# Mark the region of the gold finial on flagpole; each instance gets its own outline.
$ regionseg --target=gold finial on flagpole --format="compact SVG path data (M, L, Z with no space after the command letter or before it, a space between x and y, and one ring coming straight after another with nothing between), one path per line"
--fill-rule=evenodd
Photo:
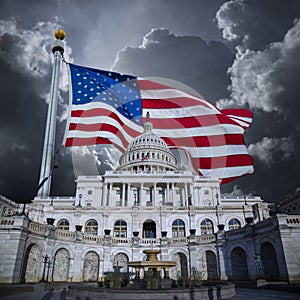
M66 32L64 30L60 29L59 29L55 31L55 35L54 33L56 39L59 40L64 40L66 36Z

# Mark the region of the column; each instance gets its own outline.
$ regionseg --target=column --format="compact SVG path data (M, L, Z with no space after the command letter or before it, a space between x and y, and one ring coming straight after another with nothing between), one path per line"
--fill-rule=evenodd
M171 183L172 194L171 195L171 201L174 206L174 183Z
M139 197L138 201L140 206L145 204L143 203L145 199L144 200L144 195L143 190L144 184L142 183L140 183Z
M113 185L112 183L109 183L109 193L108 194L107 201L106 205L109 206L110 204L111 197L112 193L112 189Z
M167 182L166 185L166 197L165 201L168 202L170 202L170 193L169 182Z
M129 182L127 185L127 197L125 201L126 202L126 206L130 206L131 205L130 192L130 188L131 186Z
M188 196L188 192L187 183L184 183L184 205L187 206Z
M193 184L191 187L192 191L191 192L192 198L192 202L194 206L199 206L199 198L197 197L197 193L198 187L195 187Z
M122 195L121 206L125 206L125 183L122 183Z
M156 187L156 183L154 183L153 188L153 206L155 206L156 202L157 194L156 196L157 191Z
M107 184L106 181L103 185L103 190L102 195L101 206L105 206L106 205L107 193Z

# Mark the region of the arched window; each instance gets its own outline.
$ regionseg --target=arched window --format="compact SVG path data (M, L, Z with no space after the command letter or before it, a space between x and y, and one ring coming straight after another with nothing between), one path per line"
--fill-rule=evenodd
M176 219L172 224L172 236L175 237L181 237L185 236L185 223L180 219Z
M234 218L230 220L228 224L229 231L230 230L236 229L241 227L241 225L240 221Z
M120 237L118 238L127 237L127 223L123 220L117 220L114 225L114 237Z
M214 231L213 225L212 221L208 219L204 219L201 223L200 227L201 231L201 234L212 234Z
M95 235L99 234L98 233L98 222L96 220L92 219L90 220L88 220L85 225L85 233Z
M69 225L70 227L69 221L65 219L61 219L63 220L59 220L57 224L57 229L64 230L69 230Z

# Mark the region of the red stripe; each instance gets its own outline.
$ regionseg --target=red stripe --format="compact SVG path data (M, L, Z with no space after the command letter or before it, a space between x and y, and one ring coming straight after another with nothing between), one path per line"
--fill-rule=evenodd
M82 146L100 144L112 144L112 143L109 139L100 137L86 138L81 138L74 137L70 138L67 138L66 141L65 145L66 147L75 146Z
M253 118L253 114L250 110L244 109L223 109L225 110L221 110L221 112L227 115L233 115L239 117Z
M160 83L145 79L138 79L138 85L140 90L150 90L167 89L174 89L173 87L165 85Z
M253 165L253 161L250 155L245 154L242 154L238 155L232 155L220 157L208 158L195 158L191 157L191 160L193 165L196 169L200 168L201 169L213 169L230 167L245 166Z
M245 128L225 115L221 114L216 114L200 116L195 116L179 118L168 118L166 113L166 118L162 119L151 118L151 121L155 129L168 129L189 128L204 127L209 126L227 124L237 125L240 127ZM143 117L143 123L147 119Z
M179 108L183 108L191 106L201 106L212 109L211 108L210 106L206 105L204 101L203 102L198 100L187 97L177 97L179 98L174 98L154 99L142 99L142 105L143 109L160 109Z
M244 145L244 136L241 134L223 134L225 135L205 136L200 136L181 138L176 138L162 137L162 138L166 143L169 146L176 146L197 147L209 147L227 145Z
M72 130L76 130L88 132L95 131L105 131L110 132L114 134L120 139L122 143L125 148L129 145L128 141L120 130L114 126L109 124L77 124L71 123L69 128L70 132ZM135 136L132 137L134 137L139 136L137 135L141 134L136 132Z
M74 117L91 117L106 116L113 119L117 121L121 126L130 136L135 137L141 134L141 133L133 129L122 121L117 114L110 111L106 109L98 108L97 109L85 110L75 110L71 111L71 116ZM81 124L80 125L82 129L78 129L79 124L76 125L77 124L72 125L72 129L75 126L77 130L92 131L99 130L97 126L101 126L106 125L102 123L98 124L97 123L95 124L91 124L87 125ZM128 120L128 124L130 125L131 121ZM92 129L95 128L95 130ZM91 129L88 128L90 127Z

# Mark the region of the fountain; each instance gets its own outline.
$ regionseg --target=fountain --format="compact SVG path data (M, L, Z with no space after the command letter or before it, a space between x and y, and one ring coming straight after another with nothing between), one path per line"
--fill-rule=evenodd
M141 299L148 300L163 300L186 299L200 299L204 300L219 299L228 299L236 295L234 283L225 283L219 282L203 284L202 286L194 286L182 287L171 284L176 281L169 278L169 269L177 265L176 261L164 261L158 260L157 255L162 251L154 249L151 249L142 251L147 255L146 260L138 261L132 261L128 262L128 266L135 269L135 279L125 286L125 282L129 279L129 273L120 273L120 266L114 266L114 272L107 272L107 284L103 286L92 286L86 283L75 283L70 286L70 296L82 299L125 300L137 300ZM124 276L128 278L124 280Z
M147 289L170 288L172 281L169 277L169 269L178 263L174 261L162 261L158 260L157 255L162 251L154 249L148 249L143 251L147 256L146 260L140 261L136 261L128 262L128 266L134 268L136 274L133 287L143 287ZM144 275L141 281L141 270L143 270ZM161 275L163 270L163 278Z

